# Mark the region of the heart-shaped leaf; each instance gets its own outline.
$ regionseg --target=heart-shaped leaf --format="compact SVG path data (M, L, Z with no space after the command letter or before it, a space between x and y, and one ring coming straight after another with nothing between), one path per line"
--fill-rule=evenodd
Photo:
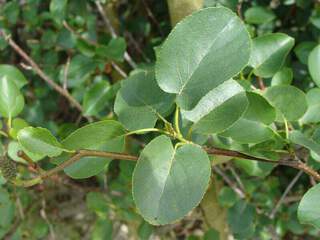
M162 46L156 62L156 78L159 85L165 92L177 94L177 103L182 109L189 110L196 106L200 99L210 91L225 81L231 78L241 71L247 64L250 56L250 38L245 26L239 17L227 8L220 7L218 8L206 8L195 13L187 17L179 23L178 23Z
M133 194L134 200L139 211L145 220L155 225L163 224L167 224L180 219L199 204L208 186L211 171L209 159L205 151L198 146L191 144L187 144L175 149L172 145L171 140L165 136L159 136L148 144L141 153L139 160L134 171L133 180Z
M134 130L146 128L153 128L158 118L157 114L163 115L163 114L167 113L172 106L175 96L162 91L156 82L153 71L140 71L130 76L127 80L122 81L121 87L117 95L115 103L114 110L118 116L120 122L124 124L124 126L130 130Z
M251 55L249 65L254 68L254 74L261 77L272 77L282 66L284 62L286 57L291 49L294 45L294 39L285 34L281 33L274 33L261 36L253 39Z

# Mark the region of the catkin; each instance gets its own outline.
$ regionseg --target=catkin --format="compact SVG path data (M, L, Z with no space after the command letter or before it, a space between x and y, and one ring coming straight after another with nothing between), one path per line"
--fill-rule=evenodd
M17 172L16 166L14 162L6 156L0 156L0 169L2 174L5 179L9 181L14 179L16 178Z

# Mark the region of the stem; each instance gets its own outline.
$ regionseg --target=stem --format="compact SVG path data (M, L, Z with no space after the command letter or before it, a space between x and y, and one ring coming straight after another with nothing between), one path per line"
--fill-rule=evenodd
M7 138L8 136L4 131L0 130L0 135L1 135Z
M142 134L150 132L158 132L166 134L170 134L169 133L163 130L155 128L148 128L144 129L141 129L129 132L130 133L125 134L125 136L127 136L137 134Z
M182 136L180 129L179 122L180 110L178 106L176 106L175 115L174 121L175 123L175 129L178 135L181 136Z
M13 181L14 184L18 186L26 187L30 187L40 183L42 183L43 180L48 178L56 174L64 169L80 160L81 158L91 156L99 157L103 157L121 160L124 160L137 161L139 157L121 153L107 152L91 150L79 150L78 152L74 154L71 158L54 168L41 174L37 177L33 179L29 180L17 180Z

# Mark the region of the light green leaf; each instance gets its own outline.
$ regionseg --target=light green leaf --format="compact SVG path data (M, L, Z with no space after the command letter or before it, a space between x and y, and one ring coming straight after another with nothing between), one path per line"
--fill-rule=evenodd
M13 81L18 88L20 89L25 85L28 83L26 79L22 73L16 68L10 65L7 65L4 64L0 65L0 78L2 78L6 77L9 81Z
M293 77L293 73L291 69L286 67L284 67L281 69L273 76L271 84L272 86L279 85L290 85L292 81Z
M73 150L89 148L96 146L99 146L106 142L106 141L114 139L120 136L123 136L126 132L122 125L119 122L111 120L103 120L105 121L94 122L96 123L89 124L77 130L70 134L67 138L62 141L62 144L66 149Z
M294 143L302 146L305 147L310 150L314 152L319 156L320 156L320 145L311 138L309 138L299 131L295 130L293 131L291 131L289 135L289 139Z
M258 6L254 6L245 11L244 17L245 15L245 20L247 23L256 24L261 24L266 23L272 21L276 17L274 13L270 10L264 7Z
M211 171L209 159L206 153L198 145L186 144L176 149L173 148L171 141L168 137L162 135L151 141L142 151L139 159L134 171L133 178L133 194L134 200L139 211L145 220L155 225L171 223L181 218L199 204L208 186Z
M109 209L107 201L104 195L100 192L89 192L86 196L86 203L89 210L96 212L100 212L106 214Z
M159 85L165 92L177 94L177 103L182 109L189 110L196 106L200 99L210 91L225 81L231 78L241 71L247 65L250 55L250 40L249 35L245 27L240 18L227 8L220 7L218 8L206 8L194 13L178 23L162 46L157 59L156 68L156 78Z
M93 227L93 229L91 239L94 240L112 240L114 239L112 234L113 232L113 222L108 219L103 219L101 218L97 220Z
M134 130L146 128L153 128L158 118L157 114L163 115L169 111L173 104L175 96L173 94L169 94L162 91L157 84L152 71L149 72L145 71L139 71L131 76L126 80L122 81L121 87L117 95L114 108L115 113L117 114L121 123L123 123L126 128L130 130Z
M313 49L309 55L308 60L308 64L309 72L314 82L320 87L320 73L319 69L320 63L320 45L319 45Z
M42 154L38 154L30 152L26 149L21 146L19 142L15 141L11 141L8 146L8 154L11 159L15 161L20 162L26 163L26 161L18 156L18 152L21 151L22 151L31 159L35 162L36 162L44 158L46 156Z
M51 157L54 157L60 155L64 149L63 150L62 146L57 140L50 132L50 131L44 128L37 127L37 128L32 127L28 127L19 131L18 136L18 140L22 147L26 149L26 150L36 154L43 155Z
M86 93L85 92L83 104L84 114L87 116L93 116L99 113L106 105L111 96L111 88L110 84L106 81L99 81L101 82L94 83Z
M287 120L292 121L298 120L299 118L303 116L307 109L307 102L305 94L299 89L295 87L291 86L281 85L277 85L279 86L268 87L265 93L265 96L275 108L279 110ZM281 119L281 117L278 117L279 122Z
M229 127L233 124L242 116L246 109L248 105L247 97L243 88L235 80L230 80L225 82L209 92L207 95L202 98L194 109L190 111L182 111L183 116L187 119L195 123L193 129L199 132L204 133L216 133L221 132Z
M24 99L15 83L16 82L11 80L7 75L2 75L4 76L0 76L0 114L4 117L10 118L14 117L20 113L23 109L24 105Z
M12 125L10 130L9 133L12 138L17 139L17 135L20 130L24 128L29 126L29 124L23 119L19 118L16 118L12 121Z
M294 45L294 39L286 34L280 33L274 33L261 36L253 39L251 55L249 65L254 68L254 74L261 77L272 77L282 66L289 52Z
M308 105L308 108L301 120L302 123L318 123L320 120L320 100L319 102L320 96L320 88L314 88L307 92L306 97Z
M301 201L300 201L297 213L299 221L304 224L308 224L312 225L317 228L320 228L320 209L319 205L320 197L320 184L317 184L307 191L304 195Z

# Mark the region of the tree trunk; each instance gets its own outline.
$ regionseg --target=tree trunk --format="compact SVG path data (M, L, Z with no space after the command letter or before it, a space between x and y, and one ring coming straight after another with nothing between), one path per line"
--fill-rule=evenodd
M174 27L176 24L178 22L183 18L188 15L197 10L201 9L203 6L203 4L204 0L167 0L168 5L169 7L171 22L172 26Z

